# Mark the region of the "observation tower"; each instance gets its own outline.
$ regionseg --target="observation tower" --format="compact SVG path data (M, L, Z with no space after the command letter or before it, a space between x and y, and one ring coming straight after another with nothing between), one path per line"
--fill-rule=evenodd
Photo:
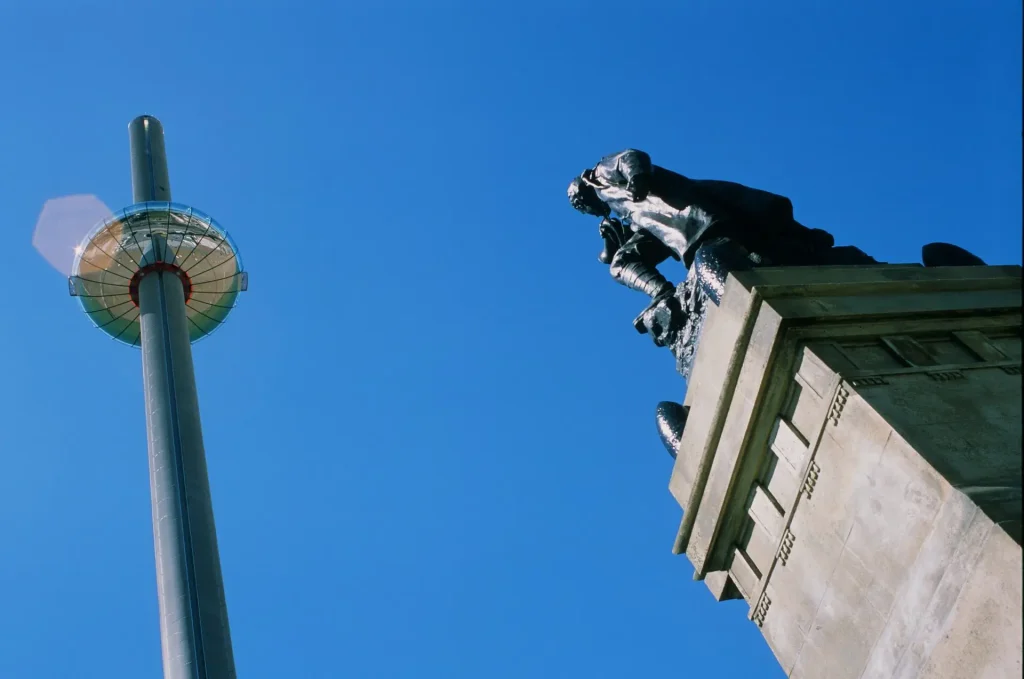
M226 231L203 212L171 201L162 125L152 116L139 116L129 124L133 204L97 224L76 249L69 287L95 325L116 340L141 349L164 679L236 679L201 427L191 348L191 344L215 331L224 321L248 282L238 252Z

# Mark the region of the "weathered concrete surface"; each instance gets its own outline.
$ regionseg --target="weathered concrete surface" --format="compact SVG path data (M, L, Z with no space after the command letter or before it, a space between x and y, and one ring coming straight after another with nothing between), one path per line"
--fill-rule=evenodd
M824 678L1021 677L1022 598L1021 517L1021 267L920 268L884 267L759 270L730 278L722 306L710 313L687 393L690 416L678 453L669 490L687 510L674 549L686 553L717 599L744 597L781 665L791 677Z

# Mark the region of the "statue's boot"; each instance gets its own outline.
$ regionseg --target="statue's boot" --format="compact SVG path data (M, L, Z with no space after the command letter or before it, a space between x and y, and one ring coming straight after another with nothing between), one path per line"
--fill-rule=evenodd
M674 458L684 430L689 408L674 402L663 401L658 404L656 410L656 418L659 435L670 455Z
M925 245L922 249L922 260L925 267L952 266L985 266L985 262L975 255L958 246L946 243L938 242Z

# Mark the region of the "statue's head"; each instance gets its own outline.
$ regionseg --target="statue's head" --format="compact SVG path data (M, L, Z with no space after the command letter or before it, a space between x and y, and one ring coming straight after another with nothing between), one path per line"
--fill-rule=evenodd
M589 170L572 180L566 193L573 208L584 214L606 217L611 213L609 206L600 199L594 186L588 179Z

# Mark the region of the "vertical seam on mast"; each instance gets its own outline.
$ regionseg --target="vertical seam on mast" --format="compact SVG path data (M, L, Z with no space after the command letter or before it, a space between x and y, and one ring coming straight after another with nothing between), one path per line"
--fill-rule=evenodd
M186 581L192 631L194 638L193 648L195 665L195 676L199 679L208 679L203 641L195 568L190 516L188 501L176 395L176 387L171 349L169 322L164 285L164 272L157 271L164 355L164 369L167 380L171 426L172 452L177 480L177 490L182 522L182 547L185 559Z

